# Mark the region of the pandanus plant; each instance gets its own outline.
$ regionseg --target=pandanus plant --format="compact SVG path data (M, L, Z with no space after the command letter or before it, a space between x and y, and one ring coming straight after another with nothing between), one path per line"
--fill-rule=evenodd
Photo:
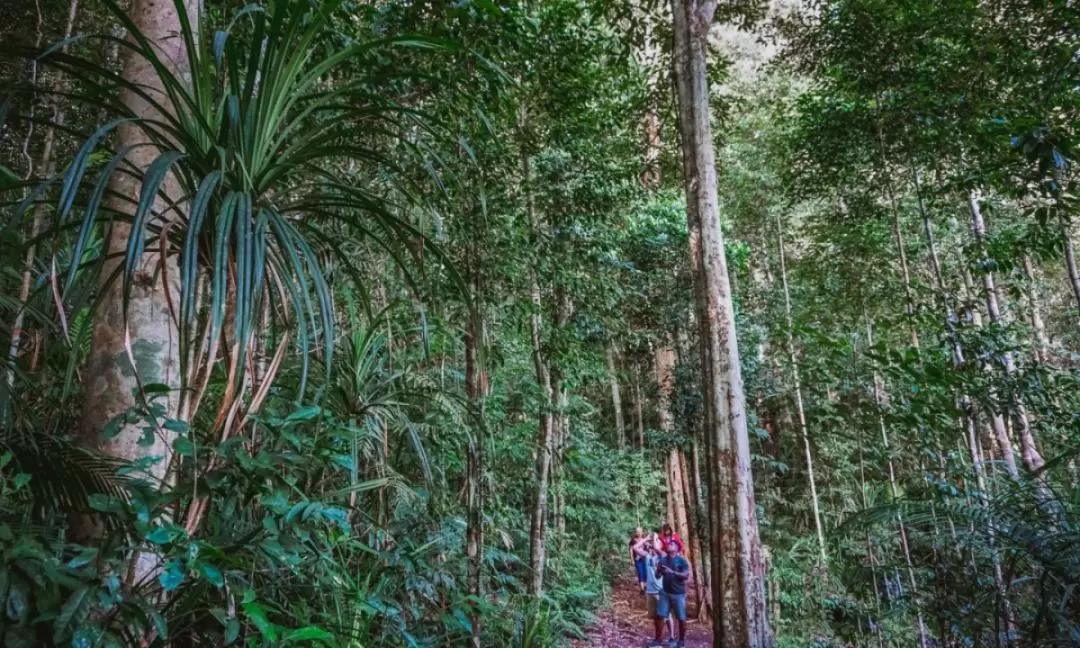
M64 100L97 105L112 118L89 135L60 178L46 178L12 212L16 228L33 204L48 200L55 220L36 241L68 245L73 262L50 273L45 285L60 313L88 283L79 278L96 273L95 355L134 370L136 401L153 420L153 431L141 428L139 444L154 450L120 457L159 466L154 477L170 481L173 442L186 431L211 392L221 400L203 430L219 440L241 433L266 398L274 378L291 350L302 364L297 399L308 391L310 358L320 354L328 369L332 366L335 322L327 265L362 282L350 258L349 241L367 238L405 268L413 255L439 255L411 220L404 167L413 164L437 174L438 158L424 142L442 134L415 106L417 95L431 101L433 88L427 81L402 75L403 66L386 66L386 56L403 48L449 51L449 44L418 37L359 38L341 0L313 3L278 0L246 5L218 30L193 13L190 0L173 0L171 9L135 6L130 14L108 1L112 14L127 29L128 37L94 36L120 48L124 73L55 45L44 52L21 52L73 80L76 90L64 93ZM150 345L135 324L155 308L165 325L164 344ZM112 231L105 252L88 261L79 261L106 222ZM196 497L189 506L183 525L194 533L206 507ZM154 363L177 371L142 372ZM394 100L410 90L413 107ZM155 396L163 394L170 405L154 408ZM196 474L213 468L212 456ZM223 379L220 390L207 387Z

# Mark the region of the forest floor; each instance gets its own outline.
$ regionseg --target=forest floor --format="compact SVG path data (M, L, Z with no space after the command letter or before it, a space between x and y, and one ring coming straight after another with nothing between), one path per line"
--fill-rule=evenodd
M631 579L614 582L610 603L606 608L598 612L599 622L587 630L589 638L585 640L576 640L572 645L576 648L644 648L653 635L653 621L648 617L645 597L639 593L636 583ZM695 610L688 601L690 619L687 624L686 648L711 648L713 641L711 629L707 621L698 621L693 618Z

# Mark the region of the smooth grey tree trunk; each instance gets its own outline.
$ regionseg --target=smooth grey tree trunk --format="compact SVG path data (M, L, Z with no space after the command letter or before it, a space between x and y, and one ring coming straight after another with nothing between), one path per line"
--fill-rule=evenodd
M744 394L736 336L732 295L719 220L715 156L711 132L707 55L708 36L716 7L716 1L672 0L675 73L690 247L701 349L705 411L706 471L709 481L709 518L711 538L714 646L729 648L761 648L774 645L767 618L764 582L764 558L757 525Z
M1049 359L1050 341L1047 335L1045 324L1040 305L1035 270L1030 255L1024 254L1023 262L1025 281L1025 292L1030 312L1030 319L1036 342L1036 347L1033 353L1036 362L1044 363Z
M1064 247L1066 268L1070 282L1070 286L1077 306L1077 313L1080 314L1080 271L1077 264L1074 244L1072 240L1072 229L1068 223L1063 222L1062 227L1062 232L1064 240Z
M530 515L530 547L529 564L531 573L528 592L535 597L542 593L546 558L547 512L554 439L553 390L551 378L541 344L542 314L542 293L538 270L534 267L531 274L530 297L532 312L530 319L530 332L532 355L537 382L542 392L542 411L538 421L538 437L536 467L536 487ZM528 153L524 151L521 153L527 215L531 231L537 233L540 225L532 189L532 168ZM519 129L524 130L527 123L527 114L523 110L519 116Z
M1010 394L1009 400L1013 406L1019 426L1021 457L1027 469L1034 472L1042 468L1045 463L1037 447L1026 406L1020 398L1014 394ZM986 227L980 204L981 196L979 190L974 189L969 193L968 202L972 233L982 259L987 260L983 247L985 243ZM999 326L1003 325L999 294L993 273L988 271L983 274L984 291L988 314L991 324ZM1007 350L1004 354L1005 369L1008 375L1014 374L1016 370L1013 354Z
M617 353L613 342L608 344L606 351L606 359L609 378L616 436L616 447L621 451L625 449L626 441L626 435L620 384L617 363Z
M162 485L167 484L175 433L165 428L161 419L176 417L180 382L179 345L175 314L170 312L169 302L178 303L178 273L176 257L162 258L156 241L148 244L140 266L135 271L125 312L122 279L106 283L121 263L121 256L132 236L143 236L142 232L133 232L129 223L118 220L113 223L106 245L111 258L103 266L100 303L94 313L93 334L84 387L83 430L87 442L106 454L124 460L153 462L144 469L147 477ZM131 19L146 39L155 46L158 58L180 79L189 76L187 53L182 35L178 9L186 11L192 26L198 25L197 0L184 0L181 6L167 0L134 0L130 10ZM106 439L102 433L111 420L143 402L142 388L149 384L164 384L171 391L158 402L165 408L148 443L140 442L144 438L143 423L122 425L117 435ZM168 111L169 105L160 78L149 61L125 48L122 55L123 76L141 87ZM160 153L136 123L126 123L117 128L115 150L133 147L126 159L136 169L144 172ZM110 207L118 213L132 215L141 189L141 180L120 172L112 178ZM128 90L120 90L120 98L139 118L160 120L164 118L153 105ZM159 557L146 552L135 561L131 578L137 584L155 571ZM161 197L154 204L154 217L162 222L178 217ZM171 198L180 196L176 178L167 177L162 192Z

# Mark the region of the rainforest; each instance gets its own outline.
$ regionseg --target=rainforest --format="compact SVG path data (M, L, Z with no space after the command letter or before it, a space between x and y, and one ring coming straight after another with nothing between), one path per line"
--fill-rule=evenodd
M276 646L532 648L954 648L1080 646L1080 271L1076 257L1080 200L1072 182L1080 156L1080 6L1065 0L0 0L0 646Z

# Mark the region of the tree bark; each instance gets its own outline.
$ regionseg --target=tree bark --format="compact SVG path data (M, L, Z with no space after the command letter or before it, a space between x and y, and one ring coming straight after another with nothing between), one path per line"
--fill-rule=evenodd
M1021 456L1026 468L1031 471L1038 471L1045 463L1037 448L1026 406L1016 394L1010 393L1009 398L1020 427L1019 431ZM968 202L972 232L983 262L989 261L984 250L986 228L980 205L980 193L976 188L969 193ZM987 271L982 274L988 315L992 325L1003 325L998 292L993 272ZM1016 369L1012 351L1006 351L1003 358L1007 375L1013 375Z
M542 594L546 555L546 522L554 436L553 391L551 378L541 344L541 332L542 296L538 269L534 266L531 272L530 299L532 306L532 313L530 317L530 333L533 361L537 382L542 394L541 411L538 422L538 437L536 474L536 486L531 514L530 531L530 571L529 593L534 596ZM521 155L526 197L526 209L531 232L535 238L540 226L532 190L532 169L528 153L523 151ZM524 129L526 117L523 111L519 118L519 128Z
M606 358L610 384L615 427L617 448L622 452L625 448L626 443L625 436L625 428L620 385L616 360L617 352L613 342L606 347Z
M135 271L125 310L123 279L108 282L121 262L130 237L145 235L134 231L128 221L114 220L107 242L107 251L112 257L103 265L100 301L94 313L92 344L87 366L82 425L85 440L106 454L129 461L146 460L145 473L155 482L166 483L175 433L159 424L144 444L140 442L144 435L141 423L122 425L117 435L107 439L101 435L109 421L144 401L135 395L150 383L165 384L170 390L161 401L166 419L176 417L180 381L178 331L168 303L178 303L179 277L176 257L162 258L155 245L148 245L139 267ZM131 19L145 38L156 48L158 57L179 79L189 76L188 63L177 4L152 0L135 0L130 11ZM158 74L148 60L125 48L122 61L124 78L140 87L168 110L169 102ZM145 171L160 152L136 123L125 123L116 130L116 150L132 147L126 159L138 170ZM131 217L141 189L141 179L119 172L111 178L111 191L110 208ZM137 117L149 120L165 119L150 103L128 90L120 90L121 99ZM131 576L137 584L156 569L158 556L145 553L135 562ZM154 204L154 217L162 223L176 217L165 200L158 198ZM197 24L197 0L185 0L180 8L186 12L194 29ZM181 193L175 177L167 177L163 185L163 193L175 199Z
M714 598L714 646L721 647L759 648L774 645L767 618L764 584L764 559L757 526L744 395L735 326L733 302L719 220L715 158L710 120L707 50L708 36L716 1L672 0L674 43L674 62L688 224L702 357L707 473L709 478L712 579Z
M1026 254L1023 257L1023 263L1026 287L1025 291L1030 311L1030 320L1035 337L1036 345L1033 355L1036 363L1046 363L1049 359L1050 342L1046 332L1045 322L1042 315L1041 308L1039 303L1035 271L1030 256Z
M478 422L469 438L467 452L467 490L466 503L467 519L466 540L469 569L468 576L468 593L476 602L483 598L483 581L482 577L484 534L483 524L484 516L484 497L483 486L484 456L483 383L477 349L482 328L479 313L475 306L470 309L465 335L465 391L469 407ZM470 647L481 648L481 618L478 605L474 602L470 622L471 626ZM475 274L471 283L473 300L478 299Z
M643 395L640 384L640 379L636 374L634 378L635 406L635 420L637 443L638 451L644 451L644 440Z
M659 430L670 433L674 428L674 424L670 409L672 396L674 388L674 371L676 359L675 351L669 340L665 340L663 344L657 347L654 354L654 364L655 380L658 387L658 396L657 411L659 422Z
M708 548L708 542L703 540L707 524L702 513L702 502L705 495L700 469L699 446L696 439L691 442L690 473L691 481L689 490L691 506L692 537L695 556L697 560L694 567L699 589L699 607L697 611L698 618L711 619L713 604L712 588L710 582L710 562L708 552L703 550Z
M1077 309L1077 316L1080 317L1080 272L1077 265L1075 250L1072 238L1072 229L1067 221L1063 219L1061 229L1062 229L1066 268Z
M954 329L955 313L949 298L939 257L937 253L936 242L929 213L923 199L918 170L912 167L913 177L918 207L921 217L928 247L932 273L940 300L945 311L945 324L953 354L953 361L956 367L961 367L965 363L963 349ZM990 416L995 438L1008 471L1014 479L1019 476L1012 444L1002 416L992 411ZM971 400L969 394L961 394L962 407L970 410Z
M568 386L561 368L550 358L549 374L552 378L552 386L555 398L553 454L552 461L552 485L554 489L554 513L553 517L556 541L560 542L565 535L565 490L562 483L563 461L570 437L569 414L568 408L569 400ZM567 326L573 311L573 306L568 290L561 284L557 289L556 310L554 319L556 329L562 332Z

